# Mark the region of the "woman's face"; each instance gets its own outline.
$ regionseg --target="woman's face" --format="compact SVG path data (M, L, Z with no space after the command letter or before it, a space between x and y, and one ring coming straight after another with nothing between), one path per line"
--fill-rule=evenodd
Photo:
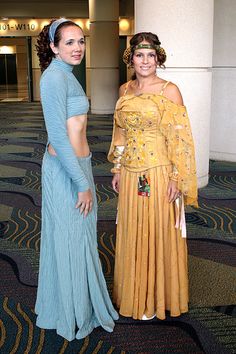
M157 63L157 57L156 50L154 49L140 48L142 49L136 49L134 52L133 58L132 59L133 67L135 71L136 75L145 76L145 77L156 73ZM143 41L139 44L150 44L150 43L146 41Z
M62 60L68 64L72 65L76 65L80 64L84 56L85 48L85 42L84 35L82 31L79 27L71 25L67 27L62 27L60 32L61 38L56 48L52 42L51 47L53 51L57 58Z

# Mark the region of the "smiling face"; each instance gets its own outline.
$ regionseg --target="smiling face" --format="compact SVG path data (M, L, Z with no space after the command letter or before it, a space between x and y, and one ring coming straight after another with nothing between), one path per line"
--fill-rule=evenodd
M142 76L147 76L155 74L158 62L157 59L157 54L155 49L154 49L145 48L135 49L132 60L133 67L135 71L136 74ZM146 41L143 41L139 44L151 44Z
M69 26L60 28L60 41L56 47L53 42L50 45L52 50L58 59L62 60L68 64L72 65L76 65L80 64L84 56L85 50L85 42L84 35L81 29L74 25Z

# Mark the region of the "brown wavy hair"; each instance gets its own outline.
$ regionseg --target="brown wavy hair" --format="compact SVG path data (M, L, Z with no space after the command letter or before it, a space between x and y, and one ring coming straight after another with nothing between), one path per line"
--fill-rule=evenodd
M164 64L166 60L167 57L165 51L161 46L160 48L161 43L157 35L150 32L141 32L136 34L131 38L130 42L131 52L130 57L130 61L132 64L133 54L134 56L135 47L143 41L146 41L152 45L157 47L156 51L158 63L159 66L165 68Z
M50 26L55 20L52 20L49 24L45 26L39 34L37 41L37 44L35 45L38 57L39 57L39 64L42 72L48 67L55 55L52 50L50 46L49 34L49 30ZM57 27L54 37L54 44L57 48L59 42L61 39L61 29L65 27L74 26L78 27L82 30L80 26L70 20L67 21L62 23Z

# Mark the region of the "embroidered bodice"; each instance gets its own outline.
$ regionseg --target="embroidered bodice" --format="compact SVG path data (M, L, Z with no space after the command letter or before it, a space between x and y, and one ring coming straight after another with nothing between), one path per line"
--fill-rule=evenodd
M178 105L161 95L144 93L139 95L129 94L120 97L116 105L114 117L114 124L112 142L108 157L109 161L114 162L115 158L114 153L116 146L124 146L120 162L126 169L136 172L143 171L153 167L164 165L172 165L178 170L178 185L180 189L186 197L188 205L196 203L197 187L194 151L194 147L190 125L187 113L185 106Z

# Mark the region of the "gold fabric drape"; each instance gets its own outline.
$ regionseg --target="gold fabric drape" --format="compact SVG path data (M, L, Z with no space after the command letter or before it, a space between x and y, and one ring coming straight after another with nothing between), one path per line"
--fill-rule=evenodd
M188 310L188 276L186 239L181 236L181 230L176 227L175 204L168 202L167 193L168 184L173 172L178 171L177 180L184 199L184 203L197 206L197 186L194 151L194 146L188 117L185 107L177 105L161 95L147 94L122 96L117 103L114 118L113 138L108 156L109 161L114 162L114 151L117 146L125 146L121 161L120 186L118 205L115 265L113 298L118 307L121 314L125 316L141 319L144 314L148 317L155 315L160 319L164 319L166 310L170 311L171 316L178 316ZM138 178L145 175L150 183L150 196L138 196Z

